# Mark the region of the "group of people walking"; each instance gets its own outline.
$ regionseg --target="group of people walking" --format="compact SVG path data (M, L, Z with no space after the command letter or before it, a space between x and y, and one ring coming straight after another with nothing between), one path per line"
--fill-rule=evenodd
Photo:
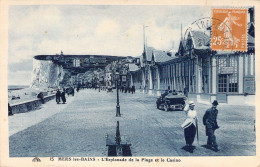
M134 84L132 87L129 87L121 86L120 90L123 94L123 92L126 93L128 93L126 92L134 94L136 89L135 88Z
M56 95L56 101L58 105L61 101L62 99L62 103L65 104L66 102L65 92L64 89L61 93L60 90L57 90Z
M186 114L186 119L181 126L184 130L184 135L186 143L186 144L187 145L182 148L192 153L195 147L192 145L194 141L197 132L197 140L199 139L198 136L198 122L197 113L195 109L195 104L193 101L189 101L186 105L184 109L184 110ZM217 121L218 110L217 109L218 104L217 100L213 100L212 107L207 110L206 111L204 115L202 120L206 130L206 136L208 136L206 148L215 151L219 151L217 143L216 144L215 130L219 128Z

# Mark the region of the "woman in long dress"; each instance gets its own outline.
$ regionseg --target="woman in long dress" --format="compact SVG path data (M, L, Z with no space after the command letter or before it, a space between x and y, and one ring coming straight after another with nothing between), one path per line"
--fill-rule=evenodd
M193 144L196 133L197 115L197 113L195 109L194 110L195 105L193 101L191 101L188 103L190 104L185 106L184 110L186 114L186 119L182 125L183 130L184 128L184 133L186 144L187 145L183 148L190 152L194 152L193 151L195 147L191 145Z
M61 94L59 90L57 90L56 97L56 101L58 105L60 102L60 98Z

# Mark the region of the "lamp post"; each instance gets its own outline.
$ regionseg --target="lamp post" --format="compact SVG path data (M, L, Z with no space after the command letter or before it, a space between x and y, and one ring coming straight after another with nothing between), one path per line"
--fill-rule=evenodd
M119 93L118 90L119 92L118 87L119 74L120 73L116 72L116 84L117 98L116 112L116 117L120 117L121 116L120 111L119 97Z

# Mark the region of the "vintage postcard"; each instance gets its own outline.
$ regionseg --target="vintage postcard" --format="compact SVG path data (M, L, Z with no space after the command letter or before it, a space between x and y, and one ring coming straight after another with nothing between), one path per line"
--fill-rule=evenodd
M1 7L1 61L1 123L0 166L6 167L13 166L85 166L245 166L260 166L258 143L259 119L257 94L259 77L259 48L259 2L253 1L243 2L227 1L219 3L209 1L197 4L193 3L145 2L134 3L121 1L110 3L77 2L31 2L1 1Z

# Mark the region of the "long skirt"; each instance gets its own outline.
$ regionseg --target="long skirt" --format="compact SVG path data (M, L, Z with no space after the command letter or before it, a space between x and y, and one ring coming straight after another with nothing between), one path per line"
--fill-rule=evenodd
M193 145L191 144L195 141L194 140L196 133L196 126L195 128L194 124L193 124L188 127L184 129L184 133L186 144L191 145Z
M56 102L59 103L60 101L60 97L58 96L56 96Z

